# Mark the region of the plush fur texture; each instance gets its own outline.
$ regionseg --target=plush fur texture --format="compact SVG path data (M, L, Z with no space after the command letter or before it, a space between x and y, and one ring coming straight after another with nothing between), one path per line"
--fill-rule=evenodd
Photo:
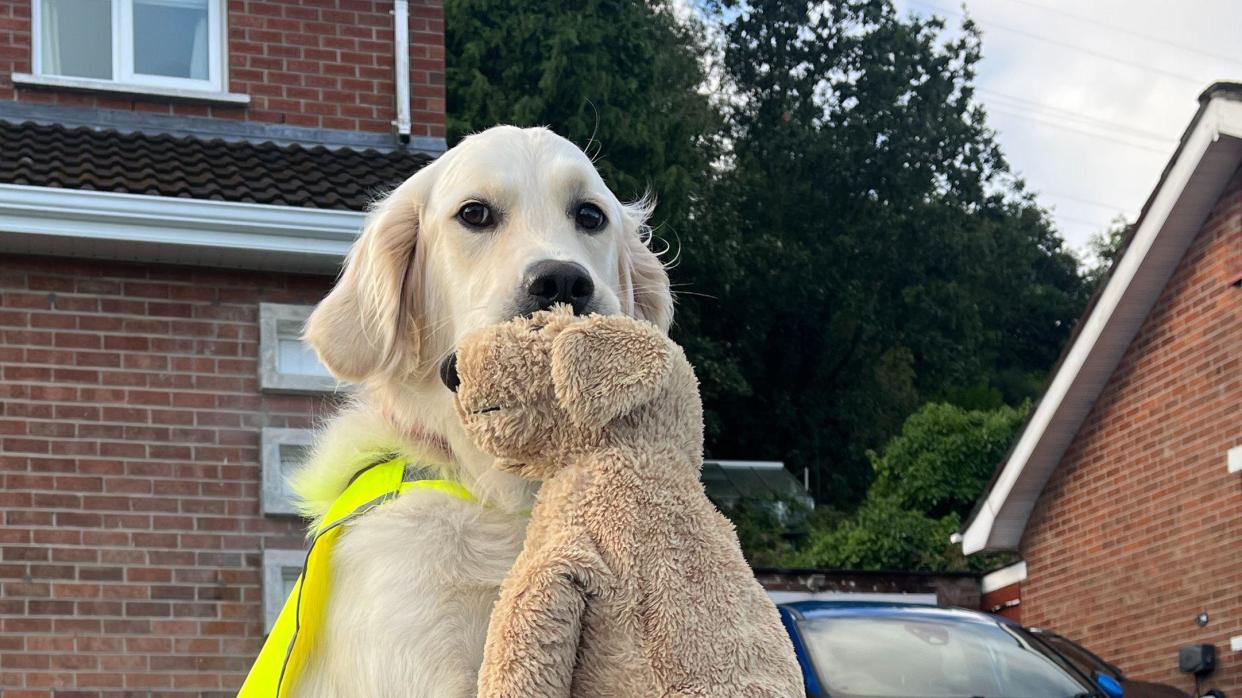
M468 332L511 318L527 267L543 259L577 262L591 274L596 291L592 304L597 312L638 316L667 328L673 312L667 277L658 258L647 246L646 205L624 205L609 191L582 150L544 128L499 127L468 137L376 204L335 288L313 313L304 335L334 376L356 387L356 399L326 425L305 469L293 479L305 513L316 522L353 476L377 454L400 453L469 488L481 502L468 503L434 492L413 492L354 521L336 545L325 630L312 652L309 671L297 686L296 695L320 698L452 698L474 696L489 615L502 581L521 548L534 485L492 467L493 457L476 448L460 426L451 394L436 376L436 368ZM466 229L456 217L464 202L485 200L502 214L496 227L485 232ZM576 228L570 210L584 200L597 204L609 220L604 229L588 234Z
M732 526L707 499L701 483L702 413L695 376L681 349L651 325L625 317L592 316L584 320L560 311L541 313L481 331L466 340L458 351L458 411L470 435L507 471L542 482L524 548L503 587L491 620L479 683L481 698L698 696L791 698L804 692L799 666L776 610L744 560Z

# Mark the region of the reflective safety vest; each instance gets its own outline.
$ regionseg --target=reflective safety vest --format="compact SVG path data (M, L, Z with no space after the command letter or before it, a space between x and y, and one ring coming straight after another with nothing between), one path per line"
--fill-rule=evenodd
M302 571L238 694L239 698L278 698L289 695L306 662L313 644L322 631L323 617L330 591L332 550L340 533L348 523L379 505L391 500L412 489L430 489L468 501L477 500L462 484L448 480L421 478L427 472L408 466L405 457L392 456L359 472L332 504L313 536Z

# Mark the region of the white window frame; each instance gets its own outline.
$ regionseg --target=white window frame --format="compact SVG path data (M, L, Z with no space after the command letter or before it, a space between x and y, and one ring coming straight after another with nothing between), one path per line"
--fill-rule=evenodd
M300 573L304 566L307 552L303 550L271 549L264 549L262 553L262 592L264 620L264 635L270 633L286 600L283 591L283 576L285 571L295 569Z
M227 53L226 0L208 0L208 79L204 80L142 74L134 72L133 38L133 0L111 0L112 18L112 80L44 73L42 65L42 40L41 21L43 0L32 0L32 64L34 81L50 84L62 83L66 86L78 86L144 92L151 88L158 90L212 93L224 93L227 82Z
M279 370L279 342L281 335L280 326L295 323L299 327L304 325L314 306L260 303L260 346L259 357L260 389L267 392L306 394L331 394L337 392L339 385L334 377L284 373Z
M309 429L264 427L261 431L261 458L262 480L261 512L263 516L296 516L300 513L292 500L285 496L283 462L281 455L281 446L292 446L310 448L313 443L313 431Z

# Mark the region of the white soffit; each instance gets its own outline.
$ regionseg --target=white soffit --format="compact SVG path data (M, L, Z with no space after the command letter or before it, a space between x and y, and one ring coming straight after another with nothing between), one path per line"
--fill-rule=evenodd
M1008 587L1026 580L1028 573L1025 561L1020 561L982 576L980 582L980 591L985 594Z
M1242 102L1225 96L1208 100L1152 196L1132 240L1080 330L995 481L962 534L963 553L1016 549L1041 491L1172 274L1242 160Z
M335 273L362 226L365 214L357 212L5 184L0 184L0 252L170 263L187 265L323 273Z

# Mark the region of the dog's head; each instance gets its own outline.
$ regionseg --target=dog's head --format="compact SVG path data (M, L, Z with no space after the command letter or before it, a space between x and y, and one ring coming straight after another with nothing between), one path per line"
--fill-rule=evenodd
M469 137L401 185L374 207L333 291L319 304L306 325L305 338L335 377L347 382L379 381L386 385L430 385L436 368L468 332L508 319L565 303L576 313L625 314L650 321L665 330L671 321L672 305L667 276L657 256L647 247L646 204L623 205L605 185L587 156L570 142L543 128L497 127Z
M484 451L498 458L498 466L532 479L546 479L577 453L607 444L683 442L688 436L692 449L697 449L701 414L692 371L681 352L656 326L623 316L575 317L568 306L492 326L468 336L444 367L444 382L456 392L457 411L467 432Z

